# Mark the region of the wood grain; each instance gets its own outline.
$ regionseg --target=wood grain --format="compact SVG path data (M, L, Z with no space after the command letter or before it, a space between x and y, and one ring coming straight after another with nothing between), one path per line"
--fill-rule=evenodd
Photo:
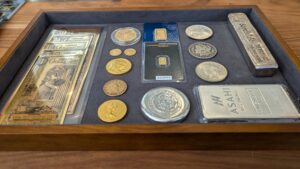
M245 0L241 1L231 0L186 0L182 1L178 0L161 0L158 2L151 0L120 0L116 1L112 0L105 0L103 1L65 2L31 2L24 5L21 9L11 20L0 27L0 66L6 63L9 58L8 52L10 47L20 38L20 34L26 27L38 12L39 10L68 9L87 9L85 10L94 9L92 10L111 9L136 8L142 9L157 8L185 8L199 6L199 7L225 5L257 5L263 12L295 53L300 59L300 9L300 1L294 0L285 1L267 0Z
M268 169L275 168L294 169L298 169L300 165L300 151L281 151L175 151L149 151L115 151L93 152L14 152L0 152L0 168L93 168L158 168L168 168L172 169L183 168L236 169L240 168L247 169L259 168ZM259 7L271 22L274 27L297 55L300 56L300 1L294 0L285 1L267 0L245 0L241 1L231 0L168 0L160 0L159 2L151 0L119 0L113 1L106 0L94 2L56 2L52 3L48 2L28 3L8 22L0 26L0 65L5 64L8 58L4 56L20 37L20 35L33 18L36 13L41 9L89 9L102 10L100 9L138 8L142 9L180 7L228 5L258 5ZM270 125L270 128L261 130L276 131L276 127ZM38 129L32 128L23 132L30 132ZM295 132L299 130L296 128L290 127ZM8 129L7 132L11 133L14 129ZM243 130L236 127L237 131ZM83 130L90 127L85 126ZM10 140L1 140L4 141L12 141ZM71 133L75 131L69 130Z
M260 151L178 151L174 152L158 151L125 151L85 152L80 152L77 151L73 152L0 152L0 159L1 169L22 169L26 168L37 169L55 169L59 168L70 169L80 169L84 168L93 169L95 168L100 169L168 169L299 169L300 163L300 151L272 151L268 152Z

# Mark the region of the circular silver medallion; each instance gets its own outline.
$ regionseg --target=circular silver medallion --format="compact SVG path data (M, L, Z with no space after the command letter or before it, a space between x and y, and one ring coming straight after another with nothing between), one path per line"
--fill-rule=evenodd
M216 62L208 61L207 62L203 62L197 65L195 69L195 71L198 77L208 82L218 82L222 81L227 77L228 73L227 69L221 64Z
M214 57L215 55L216 57L217 51L216 47L211 44L203 42L197 42L192 44L188 47L188 49L189 53L193 56L200 59L209 59Z
M147 117L152 120L158 122L175 122L183 119L188 115L190 108L190 104L188 99L185 94L178 90L174 88L168 87L160 87L149 90L143 97L141 103L141 108L146 117Z
M121 46L128 46L132 45L136 43L140 40L141 36L141 34L139 30L135 28L131 27L122 27L124 28L119 28L113 31L111 35L111 38L114 43Z
M202 40L210 38L213 34L213 30L210 28L204 25L192 25L188 27L187 27L185 31L186 35L191 38L194 39L198 40Z

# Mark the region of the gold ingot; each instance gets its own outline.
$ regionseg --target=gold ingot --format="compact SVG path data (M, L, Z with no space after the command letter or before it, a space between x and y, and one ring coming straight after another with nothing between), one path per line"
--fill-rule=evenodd
M155 41L166 41L167 39L167 30L164 28L156 28L154 31L154 37Z
M161 56L158 58L158 62L159 66L167 66L168 65L168 61L166 56Z
M98 111L98 117L103 121L109 123L116 122L124 118L127 112L127 108L126 104L123 101L115 99L114 100L110 100L106 101L99 106Z
M122 50L117 48L113 48L115 49L111 49L109 52L110 55L113 56L120 56L122 54Z
M114 75L121 75L126 73L130 71L132 67L132 63L127 59L123 58L116 58L118 59L113 59L109 61L106 65L106 71L111 74Z
M125 50L124 53L126 56L134 56L136 54L136 50L133 48L129 48Z

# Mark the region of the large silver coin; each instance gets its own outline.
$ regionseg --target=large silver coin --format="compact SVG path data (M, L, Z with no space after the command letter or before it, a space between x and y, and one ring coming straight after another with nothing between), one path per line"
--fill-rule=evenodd
M227 69L221 64L216 62L208 61L207 62L203 62L197 65L195 69L195 71L198 77L208 82L218 82L222 81L227 78L228 73Z
M156 88L152 89L145 94L142 99L141 104L141 108L146 117L147 117L152 120L158 122L175 122L183 119L188 115L190 108L190 104L188 99L185 95L185 94L178 90L174 88L168 87L158 87L160 88Z
M187 27L185 31L186 35L191 38L194 39L198 40L202 40L210 38L213 34L213 30L210 28L204 25L192 25L188 27Z
M111 38L114 43L121 46L128 46L132 45L136 43L140 40L141 36L141 34L139 30L135 28L131 27L122 27L124 28L119 28L113 31L111 35Z
M216 47L211 44L203 42L197 42L192 44L188 47L188 49L189 53L193 56L200 59L209 59L214 57L215 55L216 57L217 51Z

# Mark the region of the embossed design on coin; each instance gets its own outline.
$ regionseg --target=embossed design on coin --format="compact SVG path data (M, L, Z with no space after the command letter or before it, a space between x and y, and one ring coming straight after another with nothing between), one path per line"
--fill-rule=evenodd
M216 62L208 61L207 62L203 62L197 65L195 71L198 77L208 82L218 82L222 81L227 77L228 73L227 69L221 64Z
M217 51L216 47L211 44L203 42L197 42L192 44L188 47L188 49L189 53L193 56L200 59L209 59L214 57L215 55L216 57Z
M132 45L136 43L140 40L141 36L141 34L139 30L135 28L131 27L123 27L125 28L120 28L113 31L111 35L111 38L112 40L115 44L123 46L127 46Z
M127 48L124 52L125 55L128 56L134 56L136 54L136 50L133 48Z
M127 88L127 83L125 81L117 79L112 80L108 81L104 84L103 89L104 93L109 96L119 96L126 92Z
M117 48L113 48L115 49L111 49L109 52L110 55L113 56L120 56L122 54L122 50Z
M188 115L190 108L190 104L188 99L185 95L185 94L178 90L174 88L168 87L160 87L158 88L152 89L145 94L142 99L141 104L141 108L144 114L149 118L154 121L159 122L175 122L183 119Z
M191 38L194 39L198 40L202 40L210 38L213 34L213 30L210 28L204 25L192 25L188 27L187 27L185 31L186 35Z
M125 103L123 101L115 99L116 100L110 100L106 101L99 106L98 111L98 116L102 121L110 123L119 121L120 120L124 118L127 112L127 107Z
M107 72L113 75L121 75L126 73L130 71L132 67L132 63L127 59L123 58L116 58L118 59L113 59L111 60L106 64L106 68Z

